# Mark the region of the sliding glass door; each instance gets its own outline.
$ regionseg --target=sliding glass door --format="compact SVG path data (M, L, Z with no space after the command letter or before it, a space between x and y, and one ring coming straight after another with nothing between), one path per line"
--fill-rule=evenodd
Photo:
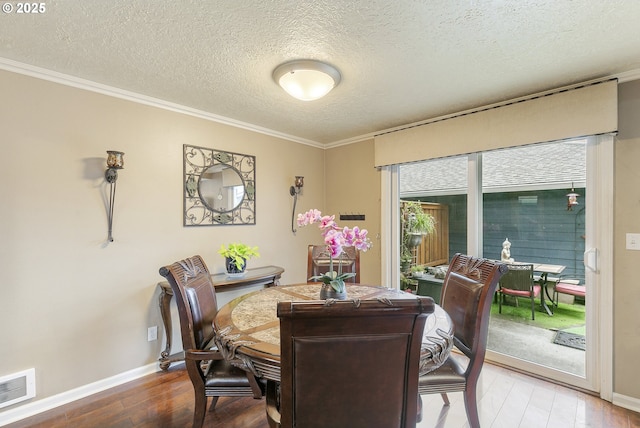
M583 260L593 246L598 228L592 208L600 194L590 190L602 170L589 147L597 143L597 139L589 138L527 146L398 166L399 196L401 200L415 200L444 206L448 211L448 231L437 239L447 239L450 257L458 251L500 260L504 242L509 241L511 257L515 264L532 264L534 269L533 313L530 298L496 295L491 318L487 358L539 375L591 390L597 390L597 320L594 300L582 295L594 296L597 269L586 269ZM568 284L569 293L554 293L557 283ZM428 260L416 259L415 263L428 263Z
M586 139L513 148L483 153L482 185L484 221L482 225L484 257L500 259L503 245L509 248L513 266L503 279L504 293L498 292L492 308L488 345L493 357L519 367L536 366L535 371L559 371L582 379L586 378L586 328L588 312L582 290L587 290L583 257L585 250L587 203L590 196L586 184ZM523 265L531 265L534 272L530 280L515 271ZM576 291L573 295L555 292L557 284ZM529 296L515 297L510 287L521 290L531 290Z

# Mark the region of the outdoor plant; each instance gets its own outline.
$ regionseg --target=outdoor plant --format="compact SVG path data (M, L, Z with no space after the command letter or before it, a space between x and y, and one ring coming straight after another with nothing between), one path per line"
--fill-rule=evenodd
M400 258L401 272L409 272L412 262L413 258L410 249L403 243L401 246L401 256Z
M403 202L402 214L403 228L406 233L414 234L427 235L433 233L435 230L435 220L433 216L427 213L425 213L420 202L412 201Z
M417 290L418 282L418 281L407 277L404 273L400 273L400 289L406 291L413 292Z
M410 268L411 273L414 274L418 274L418 276L424 274L425 270L426 270L425 266L421 265L415 265Z
M432 215L425 213L420 202L414 201L403 201L401 209L401 227L402 231L401 252L400 256L401 260L401 271L408 272L410 266L413 260L412 249L420 244L424 236L435 232L435 220Z
M356 273L342 273L342 264L338 262L338 271L336 272L333 267L333 260L339 257L343 252L343 248L352 246L361 251L366 251L371 247L372 243L367 237L368 231L357 227L351 229L347 227L340 227L336 224L334 215L324 217L318 209L312 209L304 213L298 214L297 221L298 228L317 223L329 251L330 255L330 260L329 271L323 274L309 278L309 280L318 280L332 287L336 292L341 293L346 292L345 280L353 277Z
M245 244L239 243L231 243L226 246L223 243L218 253L229 260L229 264L233 265L237 271L243 271L247 260L253 257L259 257L258 248L257 246L251 247Z

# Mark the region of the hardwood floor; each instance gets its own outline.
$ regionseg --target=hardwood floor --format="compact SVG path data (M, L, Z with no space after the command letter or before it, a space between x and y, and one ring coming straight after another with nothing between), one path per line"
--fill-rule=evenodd
M479 386L479 404L481 424L484 428L590 427L597 428L640 428L640 414L613 405L596 397L521 374L489 364L485 364ZM131 427L178 428L191 426L193 407L193 391L183 366L179 365L166 372L160 372L77 401L58 408L6 426L10 428L40 427L55 428ZM222 397L213 412L208 412L204 426L231 428L267 428L264 400ZM461 393L449 394L451 405L445 408L439 395L423 395L424 417L418 428L459 428L468 427Z

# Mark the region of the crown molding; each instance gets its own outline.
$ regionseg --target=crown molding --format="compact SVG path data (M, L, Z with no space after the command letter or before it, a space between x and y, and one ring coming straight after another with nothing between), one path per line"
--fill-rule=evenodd
M327 149L334 148L351 144L357 143L362 141L371 140L379 133L377 132L374 132L366 134L346 139L341 140L323 145L324 148Z
M246 130L318 148L326 148L323 144L244 122L163 100L110 86L43 68L0 57L0 69L68 86L93 92L133 102L163 109Z
M613 77L618 79L619 83L623 83L631 81L640 79L640 69L635 69L637 70L632 70L625 72L619 73L612 76Z

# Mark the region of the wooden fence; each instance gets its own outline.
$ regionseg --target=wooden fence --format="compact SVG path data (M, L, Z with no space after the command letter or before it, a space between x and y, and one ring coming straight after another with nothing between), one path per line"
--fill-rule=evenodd
M435 220L435 233L425 236L421 244L414 249L414 263L420 265L435 266L449 263L449 224L448 205L422 202L421 204L424 212L433 216Z

